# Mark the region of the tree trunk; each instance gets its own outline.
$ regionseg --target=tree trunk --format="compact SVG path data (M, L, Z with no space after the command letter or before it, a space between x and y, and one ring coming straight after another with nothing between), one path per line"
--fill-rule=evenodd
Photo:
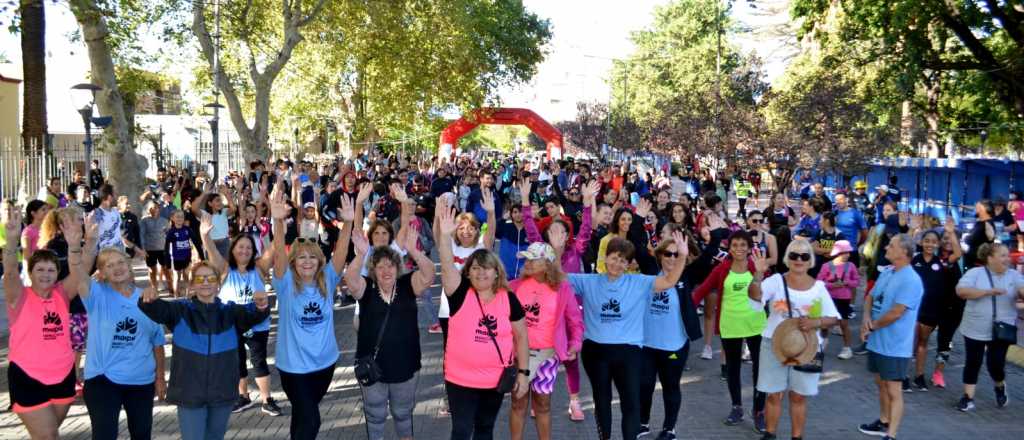
M108 180L114 187L118 195L128 196L130 200L137 200L145 186L145 171L148 166L146 159L134 151L131 122L127 115L123 96L118 86L110 48L106 40L110 34L105 20L93 0L71 0L71 8L82 30L83 39L86 44L90 61L92 82L103 88L97 94L97 104L100 114L112 117L112 124L104 131L109 162Z
M927 126L927 141L928 157L945 157L945 152L939 140L939 124L940 120L939 107L939 103L941 88L941 71L934 71L928 78L926 85L927 104L925 109L924 116Z
M909 99L903 101L901 107L900 130L899 137L901 146L907 149L914 149L913 142L914 122L915 124L912 108L912 103Z
M23 112L22 129L23 147L26 152L43 148L47 133L46 92L45 37L45 21L44 2L40 0L21 0L20 8L21 28L21 40L23 75Z

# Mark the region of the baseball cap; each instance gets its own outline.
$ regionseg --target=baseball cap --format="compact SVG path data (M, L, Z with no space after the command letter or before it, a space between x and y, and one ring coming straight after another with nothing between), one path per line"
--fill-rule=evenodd
M520 258L524 258L530 260L544 259L550 262L555 261L556 256L553 247L546 243L542 242L534 242L526 250L520 252L516 255Z
M312 202L307 202L303 204L303 208L315 208L316 206L316 204Z
M882 191L887 192L889 189L888 185L884 184L877 186L876 188L881 190Z

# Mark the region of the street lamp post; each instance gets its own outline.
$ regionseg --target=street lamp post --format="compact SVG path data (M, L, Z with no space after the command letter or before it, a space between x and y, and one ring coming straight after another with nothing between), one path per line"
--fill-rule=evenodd
M212 177L215 182L219 175L219 109L224 108L215 97L215 102L203 106L212 109L213 115L209 122L212 136L212 159L211 163L213 170L213 175Z
M97 91L102 90L100 86L90 83L80 83L71 87L71 94L72 100L79 114L81 115L85 131L85 138L83 142L84 148L84 174L88 176L92 158L93 142L91 132L91 127L94 124L101 128L108 126L111 123L112 117L93 117L93 108L95 104L95 96Z

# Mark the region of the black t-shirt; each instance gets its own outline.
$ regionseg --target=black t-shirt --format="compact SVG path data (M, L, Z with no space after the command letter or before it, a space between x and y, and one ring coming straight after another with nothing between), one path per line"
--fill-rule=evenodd
M467 277L463 277L459 286L448 298L450 316L454 316L458 311L466 300L468 291L472 285ZM525 316L522 306L515 294L510 289L508 292L510 307L510 314L509 318L510 322L515 322L524 318ZM470 301L476 301L474 298Z
M977 264L977 257L979 249L983 244L994 242L994 239L989 239L986 232L986 224L992 225L993 232L995 228L993 220L977 221L972 230L966 239L966 243L969 247L968 251L964 256L964 264L965 270L972 268Z
M822 229L817 240L820 247L821 247L830 252L824 255L815 255L815 266L808 272L811 276L816 277L821 268L824 264L832 259L830 253L832 248L836 241L843 240L847 240L847 238L837 229L830 233Z
M390 305L385 302L380 294L378 285L369 278L365 277L366 287L363 295L359 301L360 313L360 323L357 336L356 358L372 355L378 335L389 307L390 311L376 360L382 371L382 383L398 383L408 381L421 367L421 352L420 348L416 299L411 282L413 272L397 278L395 296Z
M936 320L940 312L939 308L949 302L950 296L955 297L955 287L960 277L959 265L949 263L948 259L934 255L929 263L924 260L923 254L917 253L913 258L911 262L912 267L919 276L922 282L924 292L919 310L919 315L927 315Z

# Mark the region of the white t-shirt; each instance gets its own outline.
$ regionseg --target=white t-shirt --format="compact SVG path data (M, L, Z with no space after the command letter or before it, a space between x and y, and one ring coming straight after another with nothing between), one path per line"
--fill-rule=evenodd
M114 207L107 209L98 207L93 211L94 219L98 225L98 235L97 246L98 250L110 248L124 249L121 230L121 216L118 208Z
M461 271L464 266L466 261L471 254L477 250L486 248L482 244L478 243L476 247L470 248L458 246L453 239L452 244L452 251L454 258L454 265L457 271ZM442 288L442 292L438 314L439 318L449 318L450 313L449 304L447 299L447 295Z
M762 309L766 303L771 305L769 309L770 313L765 327L762 333L762 337L771 338L777 326L789 317L785 291L781 274L774 274L761 282L762 297L761 302L751 301L751 306ZM817 317L827 317L840 318L839 314L823 282L817 280L809 290L799 290L789 287L789 299L794 309L792 314L793 318L811 315L812 307L818 308Z

